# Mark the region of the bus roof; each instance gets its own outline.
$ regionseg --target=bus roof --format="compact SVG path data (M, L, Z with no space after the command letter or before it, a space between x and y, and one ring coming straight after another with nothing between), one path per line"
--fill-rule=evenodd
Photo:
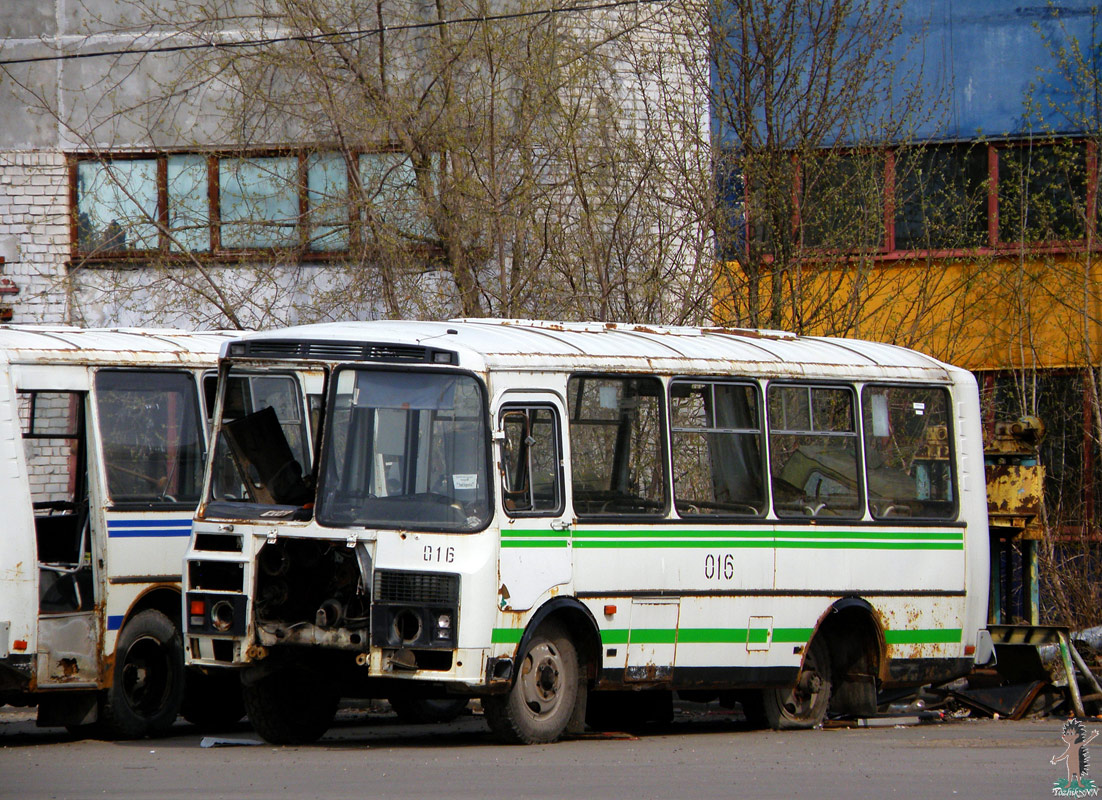
M209 332L192 332L164 329L112 328L82 328L62 326L4 325L0 327L0 363L86 365L94 364L157 366L208 366L214 363L224 342L238 336L240 332L219 331Z
M899 346L847 339L798 336L780 331L662 326L612 323L585 323L495 319L459 319L442 322L372 321L315 324L246 335L242 339L270 344L266 347L249 348L251 353L316 360L431 360L431 355L419 359L417 352L450 351L458 354L458 364L469 369L654 371L675 374L725 374L737 363L739 374L770 376L908 378L951 382L951 373L962 371L920 353ZM378 348L375 357L350 345L361 344L402 345L409 350Z

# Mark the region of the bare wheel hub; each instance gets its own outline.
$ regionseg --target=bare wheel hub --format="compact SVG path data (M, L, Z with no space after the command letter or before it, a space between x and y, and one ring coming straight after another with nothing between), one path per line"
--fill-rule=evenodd
M520 679L525 705L533 712L541 715L551 713L557 706L560 698L561 678L561 656L551 643L543 642L530 651L521 671Z

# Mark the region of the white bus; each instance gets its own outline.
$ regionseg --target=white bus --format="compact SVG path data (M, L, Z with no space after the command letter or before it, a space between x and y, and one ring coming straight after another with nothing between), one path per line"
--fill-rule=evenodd
M951 680L987 659L988 538L978 395L972 375L910 350L868 342L799 337L777 332L497 320L323 324L248 335L226 346L206 493L197 511L185 578L187 659L195 666L238 668L250 721L271 743L310 741L326 732L341 696L480 696L490 728L509 742L546 742L582 728L588 709L631 708L678 691L694 698L717 697L778 728L815 727L827 712L871 714L881 689ZM283 396L258 405L243 388L259 374L284 385Z
M9 326L0 328L0 503L6 522L0 541L0 704L37 705L39 725L63 725L124 738L160 734L174 722L184 699L184 664L180 629L182 565L206 459L208 417L201 382L206 375L212 395L219 349L227 334ZM232 686L220 705L193 705L193 718L232 714ZM208 698L223 682L196 679Z

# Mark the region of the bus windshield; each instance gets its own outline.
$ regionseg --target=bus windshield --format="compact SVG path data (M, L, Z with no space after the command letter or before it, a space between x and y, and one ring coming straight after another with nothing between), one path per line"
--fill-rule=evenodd
M324 447L324 468L316 516L323 524L385 528L410 528L446 531L473 531L487 526L490 516L488 450L483 393L475 378L454 373L344 369L337 374Z
M307 431L307 415L299 385L293 376L285 374L249 374L231 370L227 379L221 418L218 425L208 498L208 514L248 517L258 514L273 514L263 507L275 505L301 507L313 501L310 473L312 467Z

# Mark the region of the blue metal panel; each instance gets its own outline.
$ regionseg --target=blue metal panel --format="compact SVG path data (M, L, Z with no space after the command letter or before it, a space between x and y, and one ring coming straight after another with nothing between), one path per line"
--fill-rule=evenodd
M908 0L903 7L902 29L892 61L896 62L894 96L901 97L908 84L919 82L929 118L915 129L916 138L930 140L967 140L1021 136L1033 132L1077 133L1083 130L1082 118L1057 117L1048 109L1044 127L1026 114L1026 102L1032 91L1042 108L1068 107L1076 96L1076 89L1058 69L1057 51L1062 44L1076 40L1098 75L1100 62L1099 0L1061 0L1051 5L1042 0L1024 6L1020 0ZM725 142L737 146L727 131L720 131ZM742 0L726 0L733 5Z
M920 71L931 104L942 97L948 105L944 117L932 120L917 131L921 139L967 139L1021 135L1038 130L1036 122L1028 119L1024 106L1033 85L1037 96L1064 106L1074 95L1074 88L1058 72L1055 51L1064 41L1077 40L1085 53L1092 53L1098 71L1098 3L1087 0L1063 0L1051 6L1041 0L1032 5L1024 5L1018 0L913 0L904 6L902 47L910 46L899 73ZM1051 118L1045 121L1059 132L1075 133L1082 127L1077 121Z

